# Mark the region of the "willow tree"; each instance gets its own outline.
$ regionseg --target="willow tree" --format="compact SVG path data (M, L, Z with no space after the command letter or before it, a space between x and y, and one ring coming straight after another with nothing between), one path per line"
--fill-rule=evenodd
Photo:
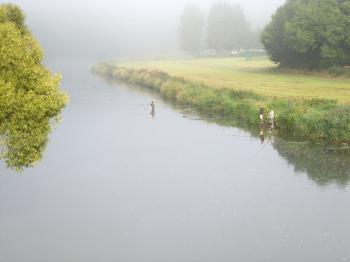
M9 167L20 168L31 166L41 159L44 150L48 140L48 136L51 131L51 126L52 120L57 119L61 111L65 106L67 102L67 96L60 90L59 86L61 75L54 75L43 65L43 52L39 44L24 24L24 15L19 7L9 4L2 4L0 7L0 140L1 146L0 157L4 159Z

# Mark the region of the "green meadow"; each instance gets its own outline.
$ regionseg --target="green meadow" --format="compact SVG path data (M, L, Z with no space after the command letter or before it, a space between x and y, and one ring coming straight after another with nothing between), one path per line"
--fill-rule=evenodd
M252 59L240 58L218 58L183 60L148 61L128 62L118 63L118 66L134 69L158 70L168 73L170 76L181 77L192 82L200 83L213 88L231 88L235 90L242 90L251 91L264 96L275 97L317 98L326 99L334 99L342 103L350 103L350 77L335 77L322 73L316 73L301 71L279 69L277 66L265 57Z

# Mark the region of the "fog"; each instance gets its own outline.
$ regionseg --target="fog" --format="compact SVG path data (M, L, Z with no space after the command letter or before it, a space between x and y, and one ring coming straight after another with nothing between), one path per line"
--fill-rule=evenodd
M215 0L199 0L193 1L175 0L93 0L14 0L10 3L16 3L25 11L29 27L39 40L45 50L46 58L51 60L69 57L74 58L86 58L90 60L154 58L175 57L180 55L178 40L178 29L179 17L185 5L191 3L196 3L206 12ZM252 27L256 29L261 28L269 21L272 14L286 0L236 0L231 3L240 5L244 11Z

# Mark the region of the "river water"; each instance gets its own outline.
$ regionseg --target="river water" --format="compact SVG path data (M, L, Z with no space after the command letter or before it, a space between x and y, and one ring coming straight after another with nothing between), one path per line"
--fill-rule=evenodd
M234 261L271 261L276 262L285 261L350 261L350 197L348 156L335 157L321 150L309 148L298 144L280 142L272 137L266 137L264 143L250 132L206 121L192 113L177 109L148 92L118 84L112 85L90 74L90 64L68 63L56 66L64 75L63 86L70 95L70 103L63 113L63 120L53 131L43 159L35 168L27 169L19 174L7 168L4 163L0 163L0 262L64 262L121 261L125 262ZM155 116L151 117L149 103L156 99Z

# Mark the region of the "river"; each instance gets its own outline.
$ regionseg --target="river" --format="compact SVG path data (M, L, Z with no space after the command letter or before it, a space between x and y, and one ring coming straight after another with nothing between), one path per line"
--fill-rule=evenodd
M65 63L52 67L61 70L64 76L62 86L70 94L70 104L64 111L61 122L53 131L43 159L37 166L18 173L7 168L4 163L0 163L0 262L88 262L97 261L101 262L120 261L126 262L233 261L247 262L264 261L283 262L308 261L350 261L350 169L347 160L349 155L338 158L298 144L277 143L273 137L267 136L263 142L250 132L204 120L196 114L175 108L150 92L118 84L112 85L90 73L90 63ZM150 102L155 99L155 117L150 116Z

